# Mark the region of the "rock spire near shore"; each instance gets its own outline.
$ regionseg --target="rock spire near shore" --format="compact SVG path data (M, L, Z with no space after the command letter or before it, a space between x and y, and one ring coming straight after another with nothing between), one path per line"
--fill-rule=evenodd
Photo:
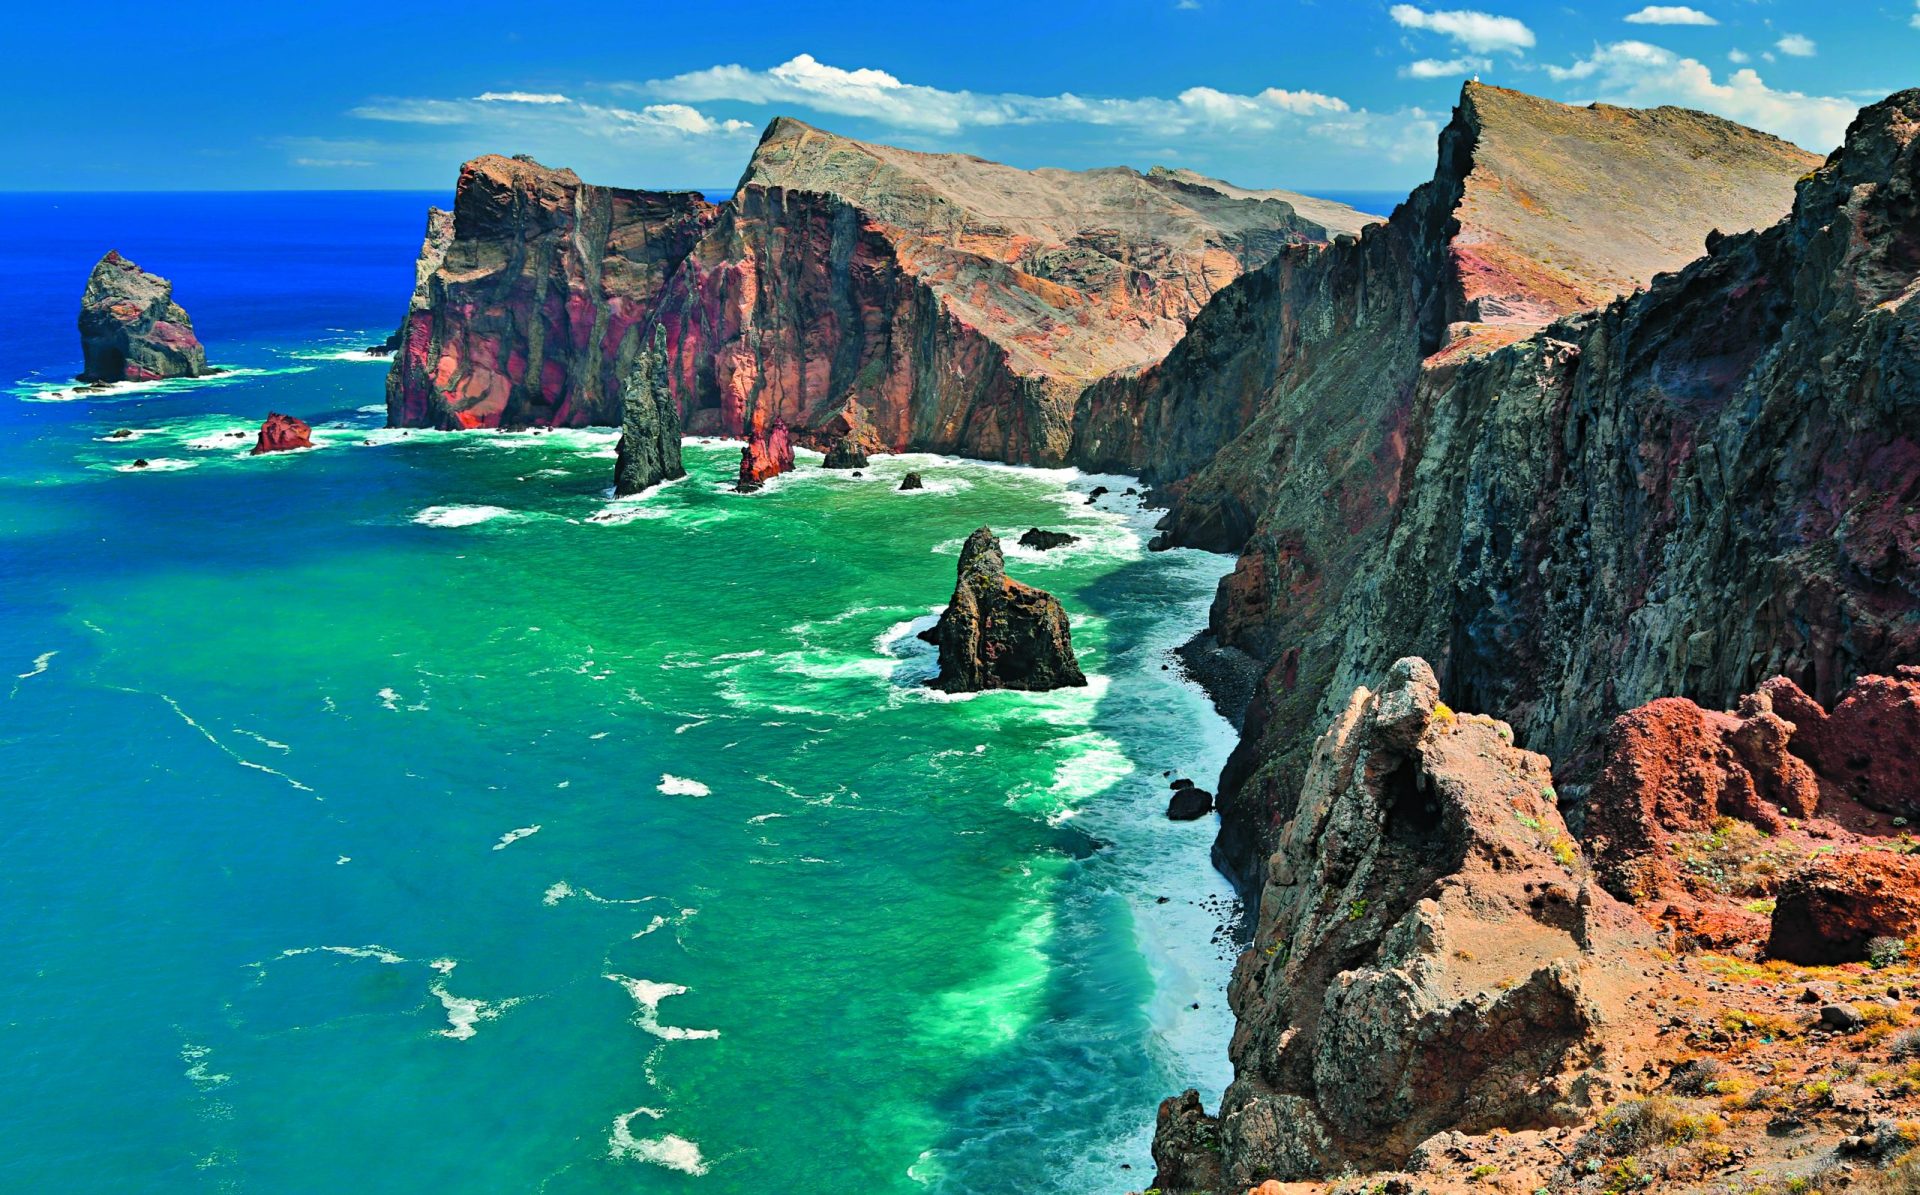
M651 343L638 356L624 386L622 431L617 448L615 491L618 497L636 494L668 480L686 476L682 462L680 417L668 385L665 330L656 328Z
M923 638L939 646L940 673L928 684L951 693L995 689L1041 691L1087 684L1072 649L1069 624L1060 602L1050 594L1007 577L1001 545L990 529L982 526L968 537L960 554L957 584L947 610Z
M177 377L197 377L209 372L205 353L186 311L173 301L171 281L148 272L111 250L94 266L83 294L78 322L84 362L80 380L92 382L146 381Z

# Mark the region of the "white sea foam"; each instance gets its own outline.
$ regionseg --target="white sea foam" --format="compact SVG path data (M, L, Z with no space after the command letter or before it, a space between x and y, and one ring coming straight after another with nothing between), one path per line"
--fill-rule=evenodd
M707 1173L708 1168L696 1143L670 1133L657 1138L636 1138L631 1131L631 1122L640 1115L658 1120L665 1114L659 1110L643 1107L615 1117L609 1139L609 1157L621 1160L641 1160L696 1176Z
M710 795L711 791L709 787L699 781L670 774L663 774L657 790L663 794L702 797Z
M502 835L492 849L496 851L501 850L513 843L540 831L542 825L537 824L512 830Z
M472 526L498 519L515 517L515 512L498 506L450 504L430 506L415 513L411 520L415 523L430 526L448 528Z
M187 1066L186 1075L195 1086L203 1089L222 1085L232 1080L231 1076L214 1072L207 1060L211 1053L210 1048L190 1043L184 1044L180 1052L180 1058Z
M455 995L447 990L445 978L453 969L452 960L437 960L432 966L441 973L441 977L430 984L429 989L442 1005L448 1020L448 1027L434 1031L439 1036L455 1040L468 1040L477 1034L479 1023L496 1019L505 1011L521 1002L518 997L493 1002Z
M149 381L122 381L95 388L69 380L57 381L22 380L8 391L18 400L32 402L71 402L80 401L113 402L193 389L213 388L261 377L311 372L311 364L273 368L236 367L195 378L172 378Z
M543 905L554 906L576 893L573 888L565 879L556 882L548 887L543 895Z
M389 367L393 359L392 355L377 355L366 352L363 346L358 348L340 348L314 349L294 351L288 355L294 359L316 361L349 361L373 363ZM385 411L384 406L375 409Z
M184 440L184 446L199 451L227 451L243 454L251 451L254 433L245 428L232 428ZM236 430L242 434L235 435Z
M384 415L387 409L384 404L369 404L355 408L357 414L377 414Z
M288 775L275 769L246 758L228 746L191 716L170 696L162 693L155 695L172 710L181 720L201 734L209 742L240 766L275 776L296 789L310 793L314 791L311 787Z
M668 997L686 993L688 989L681 985L632 978L624 975L610 973L603 977L619 984L629 992L638 1007L634 1020L635 1024L651 1035L670 1041L715 1039L721 1035L718 1030L662 1025L659 1020L659 1004Z
M47 672L52 659L59 654L58 649L45 652L35 657L31 670L16 675L18 679L27 679Z
M130 462L113 467L117 472L128 473L166 472L187 470L197 467L198 462L174 458L149 458L144 466Z

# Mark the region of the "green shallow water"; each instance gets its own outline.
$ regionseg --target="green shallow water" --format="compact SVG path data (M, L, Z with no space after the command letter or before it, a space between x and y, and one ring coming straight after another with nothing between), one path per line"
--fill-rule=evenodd
M1229 730L1167 664L1169 649L1200 626L1224 557L1143 551L1151 517L1123 498L1087 506L1091 477L920 457L880 458L862 480L803 466L754 497L725 492L737 447L689 444L690 478L635 501L609 501L612 434L398 434L378 430L379 367L261 351L261 374L114 401L19 406L0 503L7 636L5 905L13 956L0 978L16 1108L0 1131L0 1179L16 1190L455 1191L1129 1191L1151 1178L1145 1145L1156 1100L1189 1084L1215 1097L1225 1077L1224 960L1207 941L1227 889L1205 862L1213 826L1164 821L1165 770L1209 779L1230 744ZM1011 552L1011 570L1066 602L1090 689L950 699L924 688L932 651L914 638L950 592L960 538L979 525L1060 527L1084 538L1058 553ZM240 439L266 408L329 411L314 452L249 460ZM908 467L923 472L926 492L895 491ZM123 473L135 455L181 467ZM143 431L129 444L98 439L122 424Z

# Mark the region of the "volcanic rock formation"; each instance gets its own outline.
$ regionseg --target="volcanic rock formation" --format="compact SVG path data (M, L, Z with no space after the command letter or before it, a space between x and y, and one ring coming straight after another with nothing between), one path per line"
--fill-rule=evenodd
M1194 1117L1189 1096L1163 1104L1154 1151L1162 1190L1205 1189L1208 1165L1223 1166L1228 1191L1258 1183L1400 1167L1421 1143L1440 1131L1520 1130L1575 1123L1615 1089L1629 1062L1617 1029L1647 983L1649 929L1592 880L1555 808L1548 760L1511 746L1511 729L1490 718L1456 714L1440 703L1433 671L1420 659L1394 663L1381 692L1358 689L1315 748L1296 810L1270 863L1252 943L1239 961L1228 993L1239 1023L1231 1048L1236 1074L1213 1124Z
M83 294L78 323L85 365L79 379L91 382L143 381L174 377L195 377L209 372L204 350L194 333L189 315L172 298L172 282L143 270L116 251L110 251L94 266Z
M1073 653L1068 620L1058 600L1046 592L1008 578L999 540L984 526L970 534L961 551L956 589L944 614L922 637L939 646L939 672L929 685L950 692L971 692L991 689L1040 690L1084 686L1087 682Z
M250 456L312 447L310 425L294 416L273 412L267 418L260 429Z
M856 441L846 436L834 441L826 452L822 467L832 469L863 469L869 466L869 458Z
M617 447L615 490L617 496L635 495L664 481L686 476L682 463L680 418L667 381L667 359L664 329L656 329L651 344L639 353L624 389L622 431Z
M420 261L421 280L389 381L389 423L441 427L615 422L617 386L638 350L632 329L656 320L668 330L671 384L689 431L745 436L784 421L801 441L825 448L857 421L872 431L858 445L867 451L921 447L1017 461L1061 462L1069 444L1073 403L1084 386L1111 369L1155 361L1183 335L1187 321L1219 288L1289 244L1317 241L1366 221L1348 207L1275 192L1244 191L1183 172L1017 170L966 156L920 154L846 140L785 118L771 124L730 203L717 210L695 196L596 188L526 159L480 158L462 167L450 241L432 225Z
M791 433L784 423L776 422L768 428L755 428L742 451L736 490L743 493L757 491L768 480L793 468L795 459Z
M417 268L418 280L387 385L389 426L445 428L610 425L622 422L622 385L631 372L663 282L711 225L717 209L693 192L662 193L592 186L566 170L550 170L529 158L488 155L462 166L451 220L433 212Z
M1787 145L1697 113L1565 109L1471 84L1442 141L1441 169L1385 227L1311 257L1292 253L1215 301L1222 314L1270 283L1273 302L1239 307L1245 321L1224 338L1203 312L1188 345L1238 344L1218 376L1249 379L1268 367L1248 429L1178 487L1171 538L1246 550L1213 606L1212 632L1270 664L1220 791L1224 827L1216 858L1244 883L1255 881L1304 769L1304 735L1331 698L1411 650L1431 651L1450 698L1508 714L1527 745L1551 753L1577 782L1590 773L1597 736L1619 711L1676 692L1725 708L1767 674L1784 673L1827 702L1855 675L1910 660L1920 644L1920 568L1902 529L1903 460L1920 460L1914 249L1915 92L1862 111L1845 150L1800 181L1791 218L1764 231L1705 237L1733 211L1712 200L1737 183L1753 222L1810 160ZM1650 278L1648 290L1533 331L1541 307L1460 268L1471 246L1501 245L1507 280L1529 278L1508 250L1552 239L1515 215L1496 234L1477 223L1499 209L1476 191L1503 184L1549 213L1590 202L1548 188L1560 158L1621 164L1565 180L1619 192L1608 199L1677 259L1692 235L1713 247L1689 267ZM1603 267L1597 241L1568 300L1658 261L1651 248ZM1231 391L1185 394L1181 407L1234 406ZM1159 372L1172 376L1200 365L1176 350Z

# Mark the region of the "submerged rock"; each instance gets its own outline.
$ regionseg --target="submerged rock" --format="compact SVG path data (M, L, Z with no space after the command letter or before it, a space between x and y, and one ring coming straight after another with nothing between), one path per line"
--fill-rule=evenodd
M1078 542L1078 537L1071 534L1036 528L1029 529L1019 537L1018 543L1022 546L1039 550L1049 550Z
M767 480L794 468L793 444L790 432L785 423L775 422L770 429L755 428L743 449L738 478L735 488L738 492L747 493L759 490Z
M1051 594L1008 578L999 540L984 526L968 537L960 556L957 585L947 610L923 638L938 645L940 672L928 685L950 692L1008 689L1036 691L1082 686L1087 683L1071 648L1069 622L1059 602Z
M924 489L924 483L919 472L910 472L905 475L898 488L900 491L919 490Z
M666 330L657 327L649 345L640 353L624 385L622 430L616 453L615 495L633 495L668 480L685 477L681 448L681 425L677 406L667 380Z
M1405 658L1394 665L1380 694L1361 687L1315 748L1295 815L1279 833L1250 948L1239 959L1228 995L1239 1020L1231 1049L1236 1073L1211 1132L1220 1150L1224 1190L1242 1190L1268 1179L1291 1180L1397 1168L1436 1133L1529 1129L1572 1124L1604 1100L1631 1063L1622 1036L1629 1005L1649 985L1651 932L1587 874L1554 805L1548 760L1512 746L1506 724L1445 709L1425 661ZM1207 1129L1187 1109L1163 1107L1154 1156L1174 1170L1157 1178L1164 1190L1188 1181Z
M287 451L312 447L310 425L295 417L275 412L270 414L262 426L250 455Z
M204 350L194 333L189 315L172 298L172 282L143 270L116 251L110 251L95 265L84 291L78 323L84 358L81 380L97 383L200 376L209 372Z

